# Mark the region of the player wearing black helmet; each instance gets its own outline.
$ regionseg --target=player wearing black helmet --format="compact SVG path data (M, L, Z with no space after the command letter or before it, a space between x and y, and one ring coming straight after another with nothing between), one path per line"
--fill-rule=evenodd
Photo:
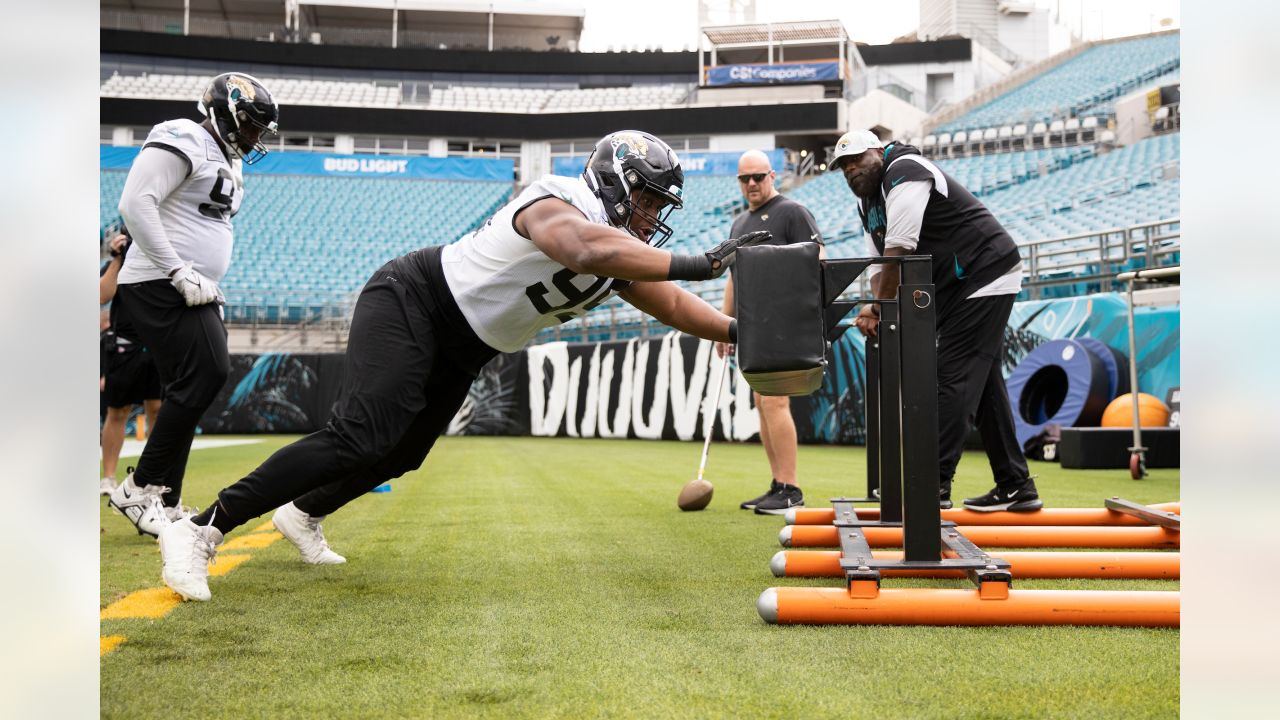
M683 175L677 155L660 139L639 131L621 131L600 140L581 178L544 177L534 182L478 229L447 245L434 245L388 262L365 284L354 311L347 349L344 386L325 428L281 449L242 480L225 489L204 513L169 524L160 534L164 582L187 599L208 600L207 563L226 532L274 508L273 525L298 547L306 563L335 564L346 560L328 547L319 522L327 515L380 484L419 467L465 399L470 386L484 364L500 352L518 351L541 329L577 318L615 294L669 325L699 337L732 342L735 321L670 281L718 277L728 269L738 248L768 240L764 232L727 240L707 252L681 256L653 247L672 235L664 219L682 204Z
M269 91L257 79L242 73L225 73L214 78L197 103L206 119L200 124L186 118L155 125L131 168L118 206L135 242L119 271L116 304L132 321L141 342L151 353L165 387L165 398L137 467L111 494L108 502L145 534L157 535L162 527L183 514L180 497L187 458L198 421L223 386L230 366L221 308L223 296L218 284L228 269L233 247L232 217L237 213L244 194L241 160L251 163L266 153L261 141L263 134L276 132L279 111Z
M213 78L197 105L199 110L206 117L205 126L211 128L223 141L225 147L246 164L253 164L269 153L261 139L266 134L277 134L279 110L270 93L255 77L242 73L226 73Z
M611 224L625 229L635 215L645 226L653 228L653 237L644 239L655 247L661 247L671 236L672 230L664 221L673 211L682 207L683 172L674 151L663 141L647 133L636 131L614 132L601 139L589 157L583 177L593 194L600 199ZM632 194L637 190L643 190L665 203L663 210L655 216L632 202Z

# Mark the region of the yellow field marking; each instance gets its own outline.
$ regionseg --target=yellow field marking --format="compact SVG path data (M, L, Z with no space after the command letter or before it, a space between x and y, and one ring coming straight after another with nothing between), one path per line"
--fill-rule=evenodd
M164 588L152 588L136 591L109 605L100 611L100 620L113 619L144 618L158 619L164 616L181 602L181 596L166 587Z
M162 618L183 601L181 597L169 588L146 588L133 592L100 610L100 620L144 618L155 619ZM280 533L272 531L273 526L269 522L257 528L253 533L234 538L222 545L221 550L240 550L266 547L283 537ZM208 569L211 577L223 577L253 556L244 553L220 554ZM122 636L102 636L100 644L100 655L109 652L126 639Z
M127 639L123 636L114 635L110 636L100 636L100 657L110 652Z
M270 533L258 533L243 535L228 541L222 545L220 549L225 551L264 548L283 537L279 532L272 532Z
M225 575L229 573L245 561L249 560L253 556L246 554L233 554L229 555L220 553L214 562L209 565L208 570L210 576L217 577Z
M252 533L258 533L271 531L275 529L273 524L270 520L249 531Z
M100 611L100 620L144 618L158 619L164 616L182 602L181 597L168 588L149 588L128 594ZM215 577L224 576L253 556L246 554L221 555L208 567L210 576ZM124 641L122 637L114 642ZM109 647L102 652L110 651Z

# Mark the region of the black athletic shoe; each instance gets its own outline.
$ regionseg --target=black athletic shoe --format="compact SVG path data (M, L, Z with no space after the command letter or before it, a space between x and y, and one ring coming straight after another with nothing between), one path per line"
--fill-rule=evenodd
M764 494L750 500L745 501L740 504L740 508L746 510L754 510L760 502L780 491L783 485L775 479L771 480L770 489Z
M940 509L948 510L953 508L953 503L951 499L951 492L950 483L945 488L940 489Z
M780 489L762 500L755 507L755 514L776 515L785 515L788 509L804 506L803 494L799 486L780 484Z
M1044 505L1039 498L1033 481L1029 479L1023 484L1016 487L1002 487L998 485L986 494L979 497L965 499L963 504L967 509L980 512L993 512L1000 511L1023 512L1040 510Z

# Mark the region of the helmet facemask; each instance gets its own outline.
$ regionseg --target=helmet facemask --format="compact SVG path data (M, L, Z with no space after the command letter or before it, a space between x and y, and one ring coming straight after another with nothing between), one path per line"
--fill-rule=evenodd
M270 135L275 135L277 131L277 123L273 120L263 123L244 110L234 112L233 116L236 120L236 127L224 135L227 139L231 149L245 164L252 165L269 153L262 139ZM246 150L241 144L242 132L244 127L254 127L258 129L257 140Z
M619 188L621 197L612 206L606 205L607 213L616 226L656 248L661 247L672 237L674 230L665 222L676 209L681 209L683 204L680 194L681 187L662 188L642 177L632 169L627 169L620 176L622 182ZM636 205L633 199L636 190L659 198L663 204L655 215ZM643 224L652 228L652 232L647 239L641 234L632 229L631 222L633 218L638 218Z

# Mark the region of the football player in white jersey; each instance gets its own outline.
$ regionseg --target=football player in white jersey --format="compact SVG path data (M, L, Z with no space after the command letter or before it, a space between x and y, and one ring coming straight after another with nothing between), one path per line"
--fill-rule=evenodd
M228 269L233 241L231 219L240 207L244 191L240 162L253 163L267 153L260 138L277 131L278 108L269 91L256 79L240 72L215 76L197 104L205 121L173 120L154 126L131 168L118 206L135 242L119 273L116 302L128 313L143 344L151 351L165 389L165 398L136 469L109 495L109 504L131 521L140 533L157 536L161 528L183 513L180 498L186 463L198 421L222 387L229 371L229 358L221 308L223 296L218 284Z
M679 255L656 248L673 233L664 218L682 206L683 173L676 155L662 140L640 131L619 131L597 143L581 178L546 177L533 183L480 228L448 246L431 246L386 263L366 284L354 309L345 362L344 384L326 427L280 450L242 480L224 489L203 513L168 524L160 534L164 582L187 599L209 600L207 564L226 532L274 508L273 524L313 564L337 564L346 560L328 547L319 522L327 515L380 484L419 467L464 400L481 367L500 352L518 351L538 330L578 317L615 294L666 324L705 339L734 342L735 320L670 281L717 278L728 269L738 248L769 240L767 231L727 240L706 253Z

